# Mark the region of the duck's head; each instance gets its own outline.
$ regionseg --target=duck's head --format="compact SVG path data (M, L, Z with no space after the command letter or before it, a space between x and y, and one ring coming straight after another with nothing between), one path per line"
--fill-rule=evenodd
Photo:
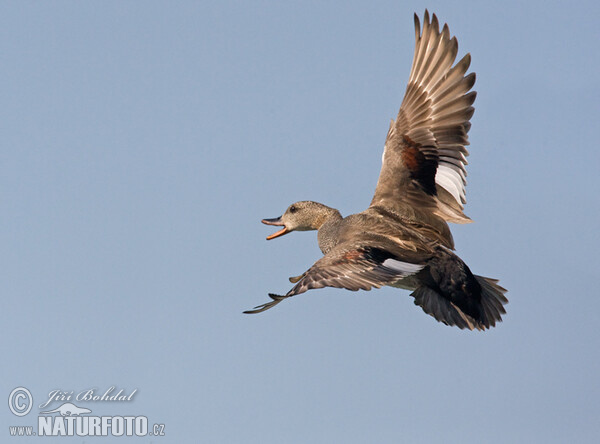
M269 225L279 226L283 226L282 229L268 236L266 240L270 240L293 231L301 231L318 230L325 221L333 214L340 214L337 210L316 202L310 201L299 201L289 206L283 215L277 218L267 219L263 219L262 223Z

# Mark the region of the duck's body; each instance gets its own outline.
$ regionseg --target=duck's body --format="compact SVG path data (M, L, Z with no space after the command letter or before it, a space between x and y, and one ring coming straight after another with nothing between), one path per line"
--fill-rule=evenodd
M313 289L328 286L353 290L377 288L387 285L411 290L416 304L439 321L462 328L485 329L500 321L507 301L502 288L494 280L473 275L465 263L453 253L454 243L447 222L465 223L471 220L463 214L467 135L473 110L474 92L469 92L475 81L474 73L464 76L471 60L468 54L452 68L457 49L456 38L450 39L447 26L440 32L436 16L430 23L427 10L422 36L419 21L415 14L417 41L409 85L397 118L390 126L384 150L382 169L371 205L363 212L344 217L336 209L311 201L301 201L290 206L280 218L262 220L267 224L285 227L267 238L271 239L293 231L318 230L318 243L324 256L302 275L289 280L296 284L285 296L269 294L273 300L246 313L257 313L272 307L285 298Z

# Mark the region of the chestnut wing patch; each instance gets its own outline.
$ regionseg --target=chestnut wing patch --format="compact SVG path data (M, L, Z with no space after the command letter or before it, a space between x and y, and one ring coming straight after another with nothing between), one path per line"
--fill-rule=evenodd
M410 173L410 178L425 192L430 195L436 195L436 184L435 180L438 163L438 155L436 147L425 147L411 139L409 136L405 135L402 138L402 147L400 156L404 165Z

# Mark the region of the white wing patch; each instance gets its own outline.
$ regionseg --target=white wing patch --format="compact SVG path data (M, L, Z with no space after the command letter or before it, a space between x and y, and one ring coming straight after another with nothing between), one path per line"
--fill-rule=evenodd
M462 209L464 203L466 202L464 180L461 174L456 170L439 163L435 178L435 182L451 194Z
M393 259L390 258L385 260L381 265L385 267L401 273L405 275L417 273L419 271L424 268L425 265L414 264Z

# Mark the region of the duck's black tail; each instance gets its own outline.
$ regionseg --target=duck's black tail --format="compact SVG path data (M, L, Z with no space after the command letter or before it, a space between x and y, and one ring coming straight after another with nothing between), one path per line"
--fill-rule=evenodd
M420 285L411 295L415 298L414 303L437 320L451 326L455 325L460 328L483 330L494 326L506 312L503 306L509 301L505 296L506 290L499 285L497 280L480 276L473 275L466 264L454 254L446 250L430 261L429 266L420 273Z
M502 322L501 316L506 313L504 305L508 303L508 300L504 294L508 291L498 284L499 280L476 275L474 276L481 286L481 302L484 321L486 327L495 326L495 322Z
M444 324L461 328L483 330L495 326L496 322L502 322L501 316L506 313L504 306L508 301L504 294L506 290L497 284L498 280L474 275L473 277L480 288L478 301L472 300L465 304L453 302L439 293L439 289L434 289L428 286L422 286L416 289L411 295L415 298L414 303L422 308L425 312Z

